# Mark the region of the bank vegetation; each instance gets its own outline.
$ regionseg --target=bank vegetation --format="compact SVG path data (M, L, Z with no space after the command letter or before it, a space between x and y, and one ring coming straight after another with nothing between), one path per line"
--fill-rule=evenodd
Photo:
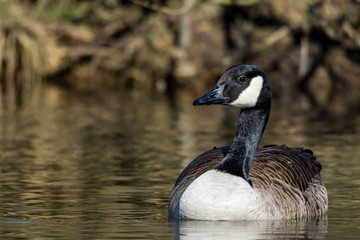
M2 0L0 5L0 83L2 96L12 95L21 102L22 93L35 84L44 81L79 90L94 90L111 88L126 89L149 92L160 91L173 93L180 90L193 91L202 91L212 85L226 68L234 64L245 63L259 65L267 72L273 87L274 97L280 99L285 104L300 108L341 111L360 111L360 2L356 0L309 0L303 1L281 0L203 0L155 0L151 1L139 0L96 0L92 1L74 0L57 1L53 0Z

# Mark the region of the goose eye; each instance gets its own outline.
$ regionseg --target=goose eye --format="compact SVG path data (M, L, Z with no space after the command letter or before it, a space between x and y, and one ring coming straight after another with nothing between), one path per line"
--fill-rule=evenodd
M242 83L246 82L247 78L244 76L240 76L238 79L239 84L240 83Z

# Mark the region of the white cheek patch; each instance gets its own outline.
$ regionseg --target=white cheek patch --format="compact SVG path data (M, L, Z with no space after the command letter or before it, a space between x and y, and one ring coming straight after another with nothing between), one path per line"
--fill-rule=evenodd
M262 76L257 76L252 79L250 85L242 92L241 93L237 99L231 103L229 104L236 107L245 108L254 107L256 104L259 96L262 89L263 83L264 80Z

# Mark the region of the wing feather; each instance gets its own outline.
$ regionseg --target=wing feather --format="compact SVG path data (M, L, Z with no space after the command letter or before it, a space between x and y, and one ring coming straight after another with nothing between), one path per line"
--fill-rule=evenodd
M302 148L291 148L284 146L271 145L258 148L250 173L249 177L253 187L260 189L268 189L278 191L280 185L285 184L299 190L305 198L309 194L305 193L311 183L320 179L320 174L322 167L310 150ZM230 147L215 148L202 154L192 161L183 171L179 176L172 191L169 203L169 216L174 215L179 201L183 193L190 184L199 176L209 170L214 168L226 155Z

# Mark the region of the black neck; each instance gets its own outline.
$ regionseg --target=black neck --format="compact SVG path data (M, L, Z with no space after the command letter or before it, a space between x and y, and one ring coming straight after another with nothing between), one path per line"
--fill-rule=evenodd
M249 175L252 163L256 153L261 138L266 126L270 111L270 108L250 108L241 110L238 122L237 132L229 151L225 157L215 168L215 169L229 173L235 175L242 177L245 181L249 182Z

